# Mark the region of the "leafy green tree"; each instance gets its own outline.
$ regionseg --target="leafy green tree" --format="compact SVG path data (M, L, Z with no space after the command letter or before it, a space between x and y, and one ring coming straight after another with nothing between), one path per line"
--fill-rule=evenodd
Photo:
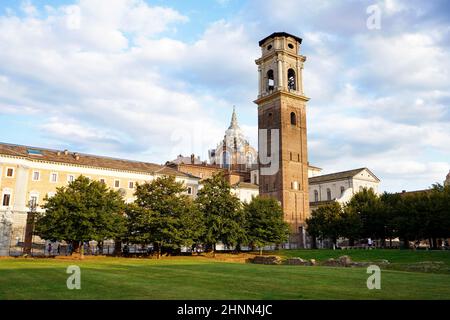
M389 247L392 247L392 239L398 236L398 227L396 224L396 217L398 217L402 206L402 198L401 194L395 193L389 193L385 192L380 196L380 200L382 203L383 208L385 221L384 220L385 228L385 238L389 239Z
M152 243L157 253L159 258L161 254L162 250L171 251L180 249L183 246L190 246L198 240L204 229L202 221L198 211L187 194L185 194L186 188L182 182L176 182L175 177L171 176L162 176L152 181L141 184L137 184L135 194L136 198L135 202L127 207L126 210L128 233L127 237L130 242L144 244Z
M354 241L361 237L362 227L362 223L360 215L351 207L344 206L343 210L341 214L339 224L340 236L344 237L349 239L349 245L352 246L354 245Z
M231 187L224 177L223 173L218 173L212 177L203 181L202 186L197 195L196 202L201 213L205 224L205 231L203 237L203 241L214 254L216 243L221 242L228 247L236 246L246 241L244 223L244 217L240 200L235 195L231 194Z
M382 238L384 233L384 221L382 216L380 215L382 211L382 204L377 194L372 189L364 188L362 190L354 194L350 201L346 204L346 208L350 211L360 216L361 222L361 236L367 238Z
M307 219L307 232L311 235L318 238L323 239L330 238L335 246L336 245L337 239L342 232L341 227L342 227L341 222L342 208L339 203L334 201L334 202L321 206L320 206L312 212L311 217Z
M423 225L423 234L424 238L428 238L433 248L437 248L439 244L437 239L450 238L450 186L444 186L440 184L435 184L430 191L423 195L428 199L427 210L424 210L425 218L425 222Z
M244 212L246 223L246 229L247 239L252 246L258 246L260 249L260 254L262 254L262 247L271 244L278 244L287 241L289 233L289 225L284 221L282 208L277 200L273 198L264 198L259 196L252 199L250 203L244 205Z
M44 206L46 212L37 214L35 234L46 240L72 242L75 251L78 252L80 242L94 240L101 242L107 239L112 239L124 233L125 229L123 215L123 209L124 203L122 198L118 192L108 189L106 185L100 182L90 180L82 175L67 186L58 188L54 197L44 199L46 202Z
M423 195L419 193L413 194L402 195L401 200L397 205L396 210L396 214L393 218L393 223L397 232L398 237L402 241L405 248L409 248L409 242L413 240L418 240L423 238L423 232L422 232L424 220L424 209L425 199Z

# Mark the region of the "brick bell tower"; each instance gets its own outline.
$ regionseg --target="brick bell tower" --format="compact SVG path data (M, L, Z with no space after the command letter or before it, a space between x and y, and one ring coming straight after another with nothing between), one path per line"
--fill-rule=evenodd
M260 159L259 181L260 195L275 197L280 201L284 212L285 221L291 225L291 234L289 243L291 247L306 247L305 221L309 214L308 169L306 115L306 104L309 99L303 94L302 71L306 57L299 54L302 39L293 35L283 32L276 32L258 42L263 55L255 61L258 66L259 82L258 98L254 101L258 106L259 149Z

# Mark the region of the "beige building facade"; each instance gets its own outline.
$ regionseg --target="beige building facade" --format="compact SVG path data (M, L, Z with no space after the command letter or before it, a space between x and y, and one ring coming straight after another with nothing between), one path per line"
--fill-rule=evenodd
M82 154L67 151L53 150L0 143L0 255L5 255L6 248L14 242L22 242L24 238L27 214L30 210L30 203L37 204L37 211L43 211L42 206L45 202L44 198L54 196L58 187L66 186L80 175L86 176L91 179L103 182L109 187L120 192L126 202L133 202L136 184L151 181L157 177L167 175L175 176L176 180L185 184L188 194L194 197L198 190L200 178L173 169L165 166L149 163Z

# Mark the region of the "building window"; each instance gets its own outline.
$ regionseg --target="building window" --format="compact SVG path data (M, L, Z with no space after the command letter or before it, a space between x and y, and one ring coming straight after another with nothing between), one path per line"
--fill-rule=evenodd
M99 181L104 184L106 184L106 182L104 178L100 178Z
M129 181L129 187L128 185L129 189L134 189L134 182L133 181Z
M13 177L14 173L14 169L12 168L7 168L6 172L6 176L9 177Z
M114 182L114 186L115 188L119 188L120 186L120 180L115 180Z
M67 180L69 183L74 181L75 180L74 175L68 175Z
M55 183L57 182L58 178L58 174L56 173L51 173L50 178L50 182Z
M345 187L343 186L340 187L341 195L342 196L345 191Z
M2 201L2 205L4 206L8 206L10 205L11 195L10 193L4 193Z
M35 181L39 181L40 179L40 172L38 171L34 171L33 173L32 180Z
M297 181L293 181L292 184L292 189L297 190L298 190L298 182Z
M331 191L328 187L327 189L327 200L330 201L331 199Z
M192 195L192 187L188 187L187 189L187 193L190 195Z
M270 92L274 90L274 74L273 70L268 70L267 75L267 91Z
M295 71L293 69L289 69L288 72L288 89L291 90L296 90L296 84L295 75Z
M314 201L317 202L319 201L319 194L317 190L314 190Z
M292 113L291 111L290 118L291 125L295 125L297 124L296 119L296 115L293 111Z

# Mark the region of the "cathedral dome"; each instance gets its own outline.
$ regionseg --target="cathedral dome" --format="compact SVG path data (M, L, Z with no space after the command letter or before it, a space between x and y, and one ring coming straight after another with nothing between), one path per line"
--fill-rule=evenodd
M245 136L243 131L239 126L235 109L234 106L229 127L225 132L223 140L219 143L215 149L209 150L210 164L220 165L218 166L237 170L247 170L251 168L256 164L257 158L257 151L249 143Z

